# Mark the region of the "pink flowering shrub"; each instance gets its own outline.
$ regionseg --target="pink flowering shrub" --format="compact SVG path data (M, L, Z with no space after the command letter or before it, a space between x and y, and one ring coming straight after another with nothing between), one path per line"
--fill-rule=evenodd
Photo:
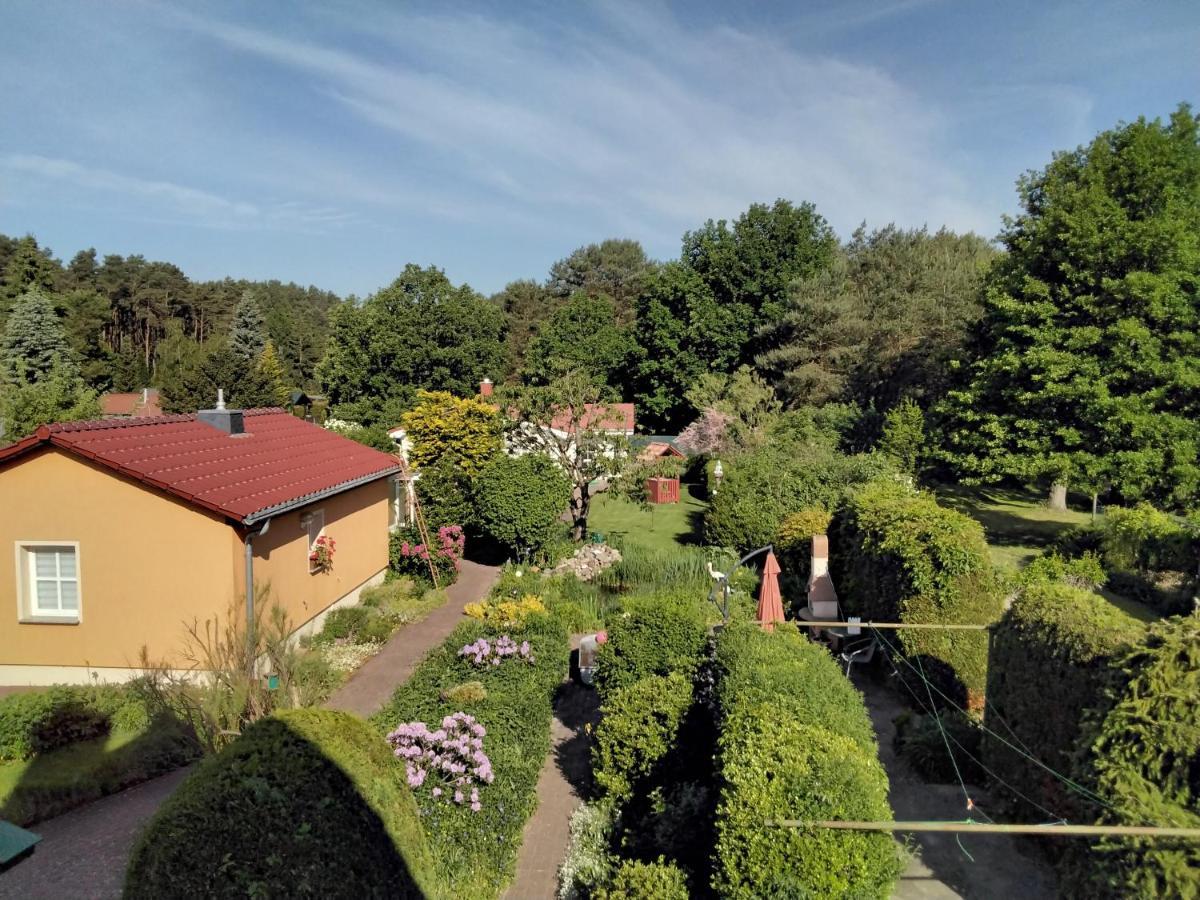
M443 718L440 729L432 730L423 722L403 723L386 736L397 758L404 759L408 784L415 791L428 786L431 798L460 806L468 802L473 813L482 810L479 791L480 785L491 784L494 779L491 761L482 748L486 729L469 714L458 712Z
M462 528L456 524L440 527L435 533L430 533L428 546L416 527L410 526L393 532L390 539L389 558L390 569L394 574L412 577L426 584L432 583L431 566L436 571L438 584L443 587L452 583L456 580L465 545L465 538Z
M528 664L534 664L536 660L528 640L522 641L519 645L507 634L493 640L482 637L460 649L458 655L465 658L476 666L499 666L504 659L519 660Z

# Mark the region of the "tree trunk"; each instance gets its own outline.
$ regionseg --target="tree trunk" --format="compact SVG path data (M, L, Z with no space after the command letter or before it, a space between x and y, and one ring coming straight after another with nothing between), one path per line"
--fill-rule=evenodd
M1049 508L1053 510L1067 510L1067 484L1064 482L1055 482L1051 487L1049 497Z
M588 487L577 488L573 493L570 506L570 511L572 522L572 539L577 542L585 541L588 535L588 520L591 498Z
M1092 503L1091 520L1094 525L1097 517L1098 507L1098 493L1093 492L1092 497Z

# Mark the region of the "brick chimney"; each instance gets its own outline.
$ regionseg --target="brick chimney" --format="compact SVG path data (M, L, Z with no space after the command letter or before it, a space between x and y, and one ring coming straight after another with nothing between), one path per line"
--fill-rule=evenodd
M815 618L824 621L831 621L838 618L838 608L837 595L829 573L829 541L827 535L814 535L812 539L811 567L808 583L808 601Z
M481 382L479 386L479 396L486 398L493 396L494 384L490 379L485 377Z

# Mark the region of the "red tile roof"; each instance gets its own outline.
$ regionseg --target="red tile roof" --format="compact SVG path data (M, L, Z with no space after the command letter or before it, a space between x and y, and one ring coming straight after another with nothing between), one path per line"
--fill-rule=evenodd
M582 428L597 427L607 431L621 431L632 433L635 427L635 403L616 403L614 404L587 404L579 423ZM569 431L572 425L572 410L568 408L557 414L552 421L551 427L559 431Z
M256 522L278 508L329 495L401 471L395 458L340 436L277 408L244 411L245 434L233 436L198 420L194 414L65 423L43 426L32 437L0 449L0 467L41 446L50 445L89 460L239 522Z
M143 395L142 391L127 393L104 393L99 397L103 416L162 416L163 412L159 403L158 389L149 389L146 395L147 399L143 402Z

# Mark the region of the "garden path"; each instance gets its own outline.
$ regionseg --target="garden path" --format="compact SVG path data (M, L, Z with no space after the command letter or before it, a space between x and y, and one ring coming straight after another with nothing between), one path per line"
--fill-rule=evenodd
M43 838L33 854L0 876L0 898L22 898L28 900L75 898L120 898L126 864L139 830L191 771L189 766L30 827ZM446 590L448 601L420 622L403 628L328 701L327 706L366 716L378 710L432 648L439 645L461 620L464 605L483 598L499 575L499 567L463 561L459 580Z
M1024 900L1040 900L1057 896L1055 877L1027 838L1009 835L970 835L961 837L961 847L951 833L923 833L912 836L911 854L893 894L894 900L942 900L946 898L979 898L1018 897ZM873 677L855 672L855 685L864 692L866 704L878 736L880 758L889 776L891 805L896 820L963 820L967 815L962 790L958 785L925 783L894 750L895 719L905 711L890 686ZM984 812L995 809L984 789L970 786L971 797Z
M335 692L326 703L327 707L353 713L363 717L373 714L391 697L398 685L404 682L429 651L440 644L459 623L466 605L484 598L499 575L500 567L462 560L459 579L446 590L448 601L419 622L406 626L390 639L378 653L363 664L344 685Z
M572 813L581 804L590 784L591 770L590 763L591 731L599 720L599 702L594 690L570 680L564 682L555 698L555 711L552 723L552 750L542 769L537 786L538 807L525 828L514 881L505 895L505 900L553 900L557 893L559 867L565 857L569 839L569 821ZM577 637L572 643L577 646Z

